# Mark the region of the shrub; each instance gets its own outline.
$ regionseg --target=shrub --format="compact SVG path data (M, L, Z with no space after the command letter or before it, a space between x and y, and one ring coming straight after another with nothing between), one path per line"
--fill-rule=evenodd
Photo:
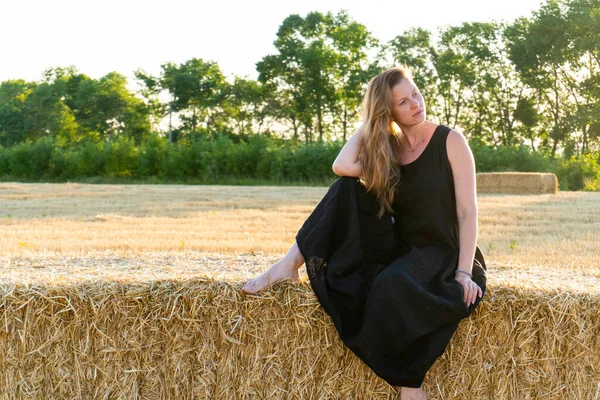
M471 145L475 160L477 172L550 172L555 169L553 160L538 152L534 152L527 146L522 145L518 147L493 147L475 143Z
M156 134L149 137L140 147L139 171L138 174L140 177L157 176L160 174L161 166L165 157L166 157L168 142L163 138Z
M78 177L78 170L79 156L76 149L55 147L50 161L49 176L56 178L61 181L75 179Z
M11 154L8 161L11 175L26 180L37 180L41 179L48 174L54 146L54 139L51 137L45 137L34 143L28 142L23 142L11 148Z
M274 146L270 146L265 151L261 159L256 168L258 177L276 182L282 182L286 177L284 168L283 155L284 153L280 147Z
M598 155L587 154L578 158L572 157L567 160L563 160L559 165L556 171L556 174L559 181L559 185L562 190L600 190L600 167Z
M11 155L11 149L7 148L5 148L0 145L0 175L9 175L10 171L10 166L9 162Z
M122 136L118 136L115 140L106 143L104 149L106 160L106 164L105 168L107 176L114 177L132 177L138 169L139 161L139 151L135 144L134 139Z
M154 182L196 182L209 183L232 182L251 182L255 179L277 183L287 183L328 184L336 178L330 167L344 144L340 141L328 142L316 142L308 145L292 140L257 134L238 135L216 134L200 131L195 135L191 135L171 145L167 144L167 139L157 134L150 136L138 147L132 139L121 136L109 141L99 142L86 141L79 143L57 146L53 137L45 137L34 143L24 142L8 148L0 148L0 173L5 179L38 180L79 180L102 182L102 178L140 178L146 180L152 178ZM541 152L533 152L528 146L506 147L491 147L473 140L470 144L475 158L477 172L553 172L557 175L561 190L600 190L600 168L597 154L565 159L554 159Z
M105 176L106 158L106 154L103 150L103 143L84 142L77 148L74 159L77 166L77 172L78 176L83 177Z
M187 153L187 149L184 141L181 141L167 146L165 154L161 161L159 174L161 178L171 180L183 182L185 179L188 169L187 164L188 160Z

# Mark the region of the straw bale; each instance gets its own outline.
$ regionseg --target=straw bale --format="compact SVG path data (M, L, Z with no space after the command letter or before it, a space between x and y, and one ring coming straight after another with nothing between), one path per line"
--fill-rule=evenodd
M305 277L297 284L284 283L257 295L246 295L239 290L246 277L256 273L251 266L272 260L253 254L234 256L194 253L183 255L160 254L124 257L107 253L68 257L49 256L42 260L25 257L0 258L0 273L0 398L7 399L105 399L290 399L381 399L398 398L393 388L377 377L341 343L332 323L320 307ZM488 294L472 317L462 321L447 350L428 374L425 385L432 399L600 399L600 269L567 275L559 270L534 269L532 273L491 264Z
M558 181L556 175L552 173L538 173L516 172L495 172L493 173L477 173L476 179L477 181L477 189L478 193L492 193L515 194L556 194L558 191Z

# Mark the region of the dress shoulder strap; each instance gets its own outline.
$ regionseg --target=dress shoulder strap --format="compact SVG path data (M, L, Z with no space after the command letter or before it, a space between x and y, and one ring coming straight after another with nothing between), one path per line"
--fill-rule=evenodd
M447 138L451 130L452 129L445 125L439 124L434 133L434 137L431 139L435 141L434 143L439 144L446 144Z
M434 145L432 150L439 156L442 161L441 165L443 169L451 170L451 168L448 157L447 146L446 147L447 139L449 134L452 129L450 127L440 124L436 129L435 136L431 140L435 139Z

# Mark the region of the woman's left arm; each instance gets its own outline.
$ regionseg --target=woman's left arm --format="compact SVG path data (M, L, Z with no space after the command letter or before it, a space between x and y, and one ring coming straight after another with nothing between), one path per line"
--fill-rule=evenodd
M454 179L456 204L459 229L459 239L460 247L457 271L463 271L469 274L456 272L455 279L463 286L465 295L464 300L467 305L474 303L477 296L482 297L482 290L469 276L471 274L477 239L478 223L478 212L476 196L476 183L474 158L465 137L459 132L452 130L449 134L447 141L447 152Z

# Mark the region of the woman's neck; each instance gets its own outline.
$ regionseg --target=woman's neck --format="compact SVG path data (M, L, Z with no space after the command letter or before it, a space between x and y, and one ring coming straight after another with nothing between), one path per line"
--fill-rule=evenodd
M421 123L416 125L410 126L400 126L402 133L405 137L409 144L409 145L414 147L422 138L426 138L435 128L435 124L434 124L429 121L424 121Z

